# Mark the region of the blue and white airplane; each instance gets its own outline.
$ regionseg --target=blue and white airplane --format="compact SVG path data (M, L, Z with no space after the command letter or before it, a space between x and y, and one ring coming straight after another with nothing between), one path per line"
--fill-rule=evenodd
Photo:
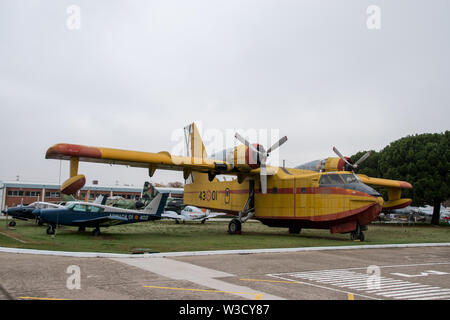
M26 221L30 219L34 219L39 220L38 209L55 208L61 208L65 206L57 204L47 202L37 201L27 205L22 204L15 207L3 209L2 213L9 216L14 219L9 223L9 226L14 227L16 224L15 219L20 220Z
M97 237L100 233L100 227L107 227L115 225L125 224L157 220L161 219L161 214L163 213L169 193L163 193L156 191L157 193L150 203L142 210L131 210L108 206L104 204L106 199L103 199L102 203L93 203L77 201L67 203L65 207L50 209L40 209L35 213L40 215L40 221L48 224L47 234L54 234L57 225L78 226L80 232L85 231L86 226L94 228L93 235Z

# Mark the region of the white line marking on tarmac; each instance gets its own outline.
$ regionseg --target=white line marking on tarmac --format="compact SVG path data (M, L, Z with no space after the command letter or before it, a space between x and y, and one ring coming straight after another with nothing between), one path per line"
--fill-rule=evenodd
M409 248L432 247L449 247L450 243L421 243L417 244L402 244L380 245L364 245L342 246L320 247L281 248L267 249L251 249L229 250L197 251L179 252L175 252L134 254L127 254L92 252L74 252L47 250L25 249L16 248L0 247L0 252L32 254L53 255L60 256L83 257L123 258L147 258L151 257L155 258L168 257L197 256L212 255L241 254L274 253L304 252L317 251L344 250L382 249L393 248Z
M379 277L378 286L374 287L373 283L369 281L372 277L367 274L353 271L356 270L367 270L367 266L363 268L354 268L330 270L319 270L274 274L266 274L269 276L289 281L298 282L299 279L316 282L325 286L321 286L316 284L304 283L311 285L334 291L345 292L341 289L348 290L356 290L366 294L373 294L387 298L394 299L429 298L433 298L440 299L450 294L450 289L433 286L385 277ZM402 265L384 266L378 266L382 268L427 266L434 265L449 265L450 262L438 262L434 263L429 263ZM373 298L373 297L357 294L364 297ZM338 290L332 287L338 287Z
M391 297L397 297L408 296L416 294L418 294L422 295L426 293L437 292L439 292L435 294L449 293L449 290L443 290L442 288L436 287L430 287L432 288L420 289L408 290L398 291L395 293L384 293L384 296Z
M450 294L448 295L439 296L431 297L427 297L419 298L409 299L412 300L439 300L446 299L446 300L450 299Z
M388 292L398 290L404 288L410 288L425 287L429 287L429 285L424 285L413 283L407 283L409 284L404 284L388 286L381 286L380 289L376 290L367 291L367 293L376 293L380 291Z
M353 294L355 296L359 296L365 298L367 298L373 300L381 300L379 299L371 296L367 296L360 294L351 293L347 291L337 289L319 285L313 284L306 282L305 282L294 280L287 278L282 277L278 275L271 274L267 274L267 276L268 276L280 279L285 281L289 281L295 283L311 286L337 292L344 293L347 295L349 294Z
M417 298L434 297L444 294L450 294L450 290L446 290L448 291L443 291L431 293L425 294L424 293L416 295L410 295L398 297L394 297L395 299L399 299L408 300L413 298Z
M158 274L167 278L178 280L186 280L201 286L224 292L228 292L248 299L257 296L261 298L261 300L284 300L284 298L262 292L256 291L248 287L237 285L220 280L216 278L231 277L235 276L235 275L212 269L195 265L190 263L164 258L139 259L127 258L113 258L112 260L133 266L150 272Z

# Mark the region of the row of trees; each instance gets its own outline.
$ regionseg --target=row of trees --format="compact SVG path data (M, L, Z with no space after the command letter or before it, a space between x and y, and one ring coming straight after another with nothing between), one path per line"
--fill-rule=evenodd
M412 205L417 206L421 206L428 204L434 206L432 224L439 224L440 204L450 198L450 130L443 133L435 133L419 134L402 138L393 142L378 152L372 150L370 157L365 160L358 168L358 173L367 174L368 176L407 181L413 185L413 189L403 191L405 197L414 199ZM367 151L362 151L352 156L352 161L356 161Z
M159 183L154 183L154 186L157 187L164 187L179 188L183 188L184 186L185 185L181 182L177 181L175 182L169 182L167 185Z

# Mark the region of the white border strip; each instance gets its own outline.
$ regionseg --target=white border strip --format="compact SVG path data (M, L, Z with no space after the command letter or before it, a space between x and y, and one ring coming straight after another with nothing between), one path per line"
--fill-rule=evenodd
M427 247L446 247L450 246L450 243L419 243L415 244L396 244L374 245L333 246L323 247L310 247L288 248L256 249L226 250L202 251L171 252L159 253L129 254L91 252L78 252L58 251L46 250L26 249L16 248L0 247L0 252L10 253L33 254L43 255L62 256L86 258L134 258L171 257L194 256L217 255L240 254L274 253L304 252L313 251L338 250L380 249L391 248L404 248Z

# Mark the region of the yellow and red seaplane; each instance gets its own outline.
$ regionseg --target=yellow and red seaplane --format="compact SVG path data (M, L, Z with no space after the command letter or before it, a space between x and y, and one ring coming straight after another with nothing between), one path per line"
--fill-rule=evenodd
M288 140L285 136L267 150L260 144L252 144L236 132L235 136L242 144L217 154L209 159L195 122L185 127L188 156L175 156L166 151L153 153L69 144L57 144L47 149L46 159L70 160L70 178L61 185L61 192L68 194L76 193L85 183L85 176L77 173L79 162L93 162L146 168L151 178L157 169L182 171L186 182L184 189L184 204L230 213L236 216L229 222L228 231L231 234L241 233L242 223L251 218L257 219L267 226L288 228L290 233L298 233L304 228L328 229L333 233L350 233L352 240L364 240L363 232L371 221L377 218L382 209L404 208L411 203L411 199L401 199L401 190L412 188L411 184L403 181L376 178L355 174L353 170L370 155L366 154L354 164L334 148L339 157L315 161L293 168L270 166L266 164L269 155ZM388 200L384 201L381 195L372 187L388 189ZM232 181L219 181L221 175L231 175L235 177Z

